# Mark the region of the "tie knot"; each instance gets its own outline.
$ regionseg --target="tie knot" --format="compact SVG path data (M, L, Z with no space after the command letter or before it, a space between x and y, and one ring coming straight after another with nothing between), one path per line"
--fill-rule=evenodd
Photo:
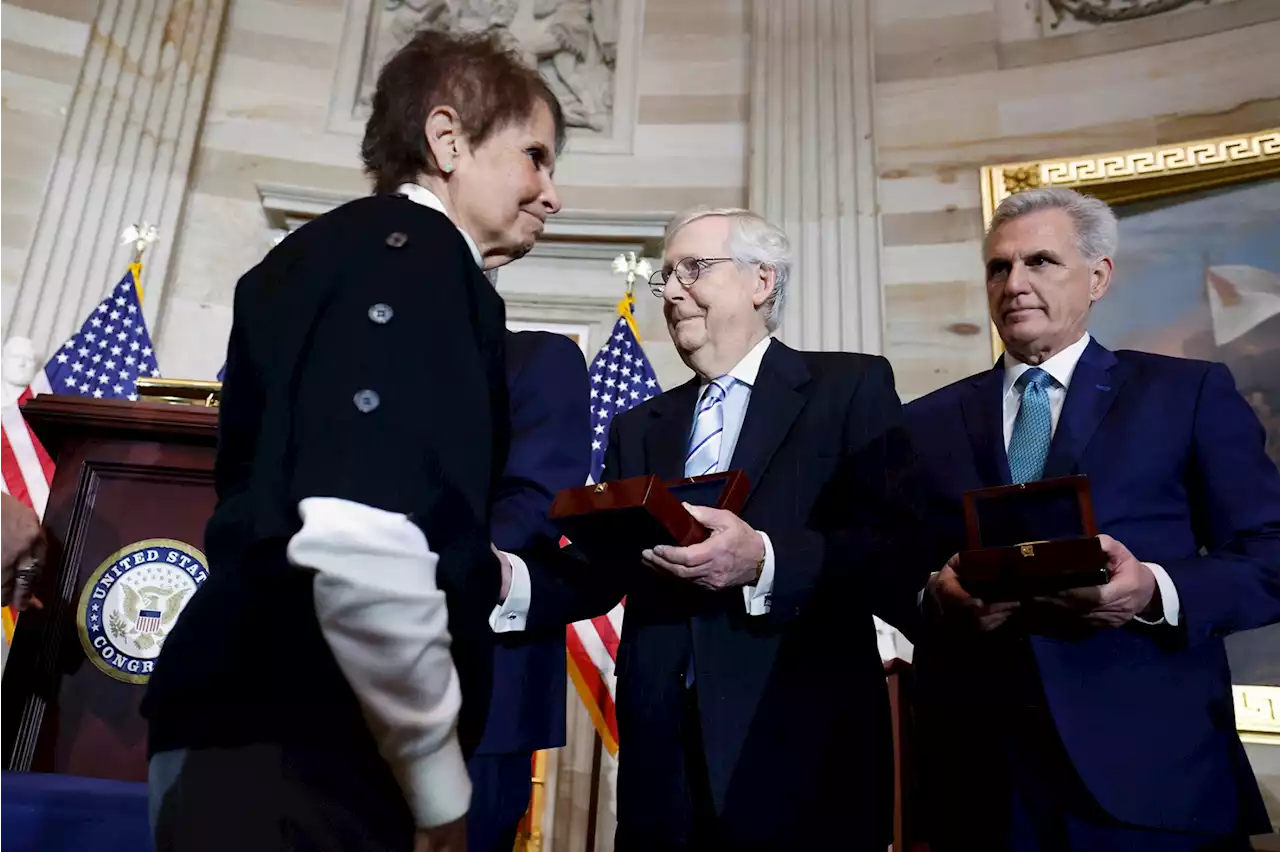
M1015 383L1019 390L1025 393L1028 388L1044 391L1056 384L1056 380L1044 370L1038 367L1033 367L1022 374Z
M712 381L706 388L704 392L703 401L704 406L716 403L723 401L726 396L727 388L734 380L731 376L722 376Z

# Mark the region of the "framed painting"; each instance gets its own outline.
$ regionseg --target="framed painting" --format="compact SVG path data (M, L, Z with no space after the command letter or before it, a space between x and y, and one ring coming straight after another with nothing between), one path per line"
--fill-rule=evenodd
M1251 133L1144 149L1085 155L1058 160L999 164L982 169L984 225L1004 197L1035 187L1071 187L1109 202L1117 214L1120 227L1115 276L1108 295L1092 308L1089 331L1108 348L1134 349L1226 363L1265 429L1268 456L1280 466L1280 127ZM1244 740L1280 744L1280 624L1228 637L1228 652L1234 688L1237 726ZM1003 348L992 326L993 353L998 357Z

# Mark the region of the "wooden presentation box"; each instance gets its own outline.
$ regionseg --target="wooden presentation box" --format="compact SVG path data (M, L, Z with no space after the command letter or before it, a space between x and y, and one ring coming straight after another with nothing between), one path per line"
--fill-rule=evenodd
M1082 474L1019 484L971 490L964 494L967 549L961 552L957 573L966 591L986 602L1020 600L1108 582L1107 561L1098 538L1088 478Z
M660 544L687 546L704 541L710 533L692 517L682 504L709 506L738 513L745 502L749 488L746 474L738 469L722 473L664 482L654 474L567 489L557 494L549 514L551 520L566 537L591 560L618 558L633 562L642 551Z

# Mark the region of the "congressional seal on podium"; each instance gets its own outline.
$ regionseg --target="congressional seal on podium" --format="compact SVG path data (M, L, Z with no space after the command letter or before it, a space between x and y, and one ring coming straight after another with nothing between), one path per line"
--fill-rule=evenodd
M146 684L161 649L182 610L197 589L208 577L207 560L203 553L188 544L173 539L147 539L127 545L103 561L85 584L77 609L78 632L85 653L97 668L114 679L133 684Z

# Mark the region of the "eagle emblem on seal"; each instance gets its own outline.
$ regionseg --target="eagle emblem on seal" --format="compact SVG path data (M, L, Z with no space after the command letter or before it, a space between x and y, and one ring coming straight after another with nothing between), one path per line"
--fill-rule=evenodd
M82 646L87 656L98 669L109 676L128 683L142 684L147 682L164 643L191 597L208 576L207 561L202 553L186 543L169 539L148 539L131 544L108 557L96 570L84 587L77 612L77 622Z

